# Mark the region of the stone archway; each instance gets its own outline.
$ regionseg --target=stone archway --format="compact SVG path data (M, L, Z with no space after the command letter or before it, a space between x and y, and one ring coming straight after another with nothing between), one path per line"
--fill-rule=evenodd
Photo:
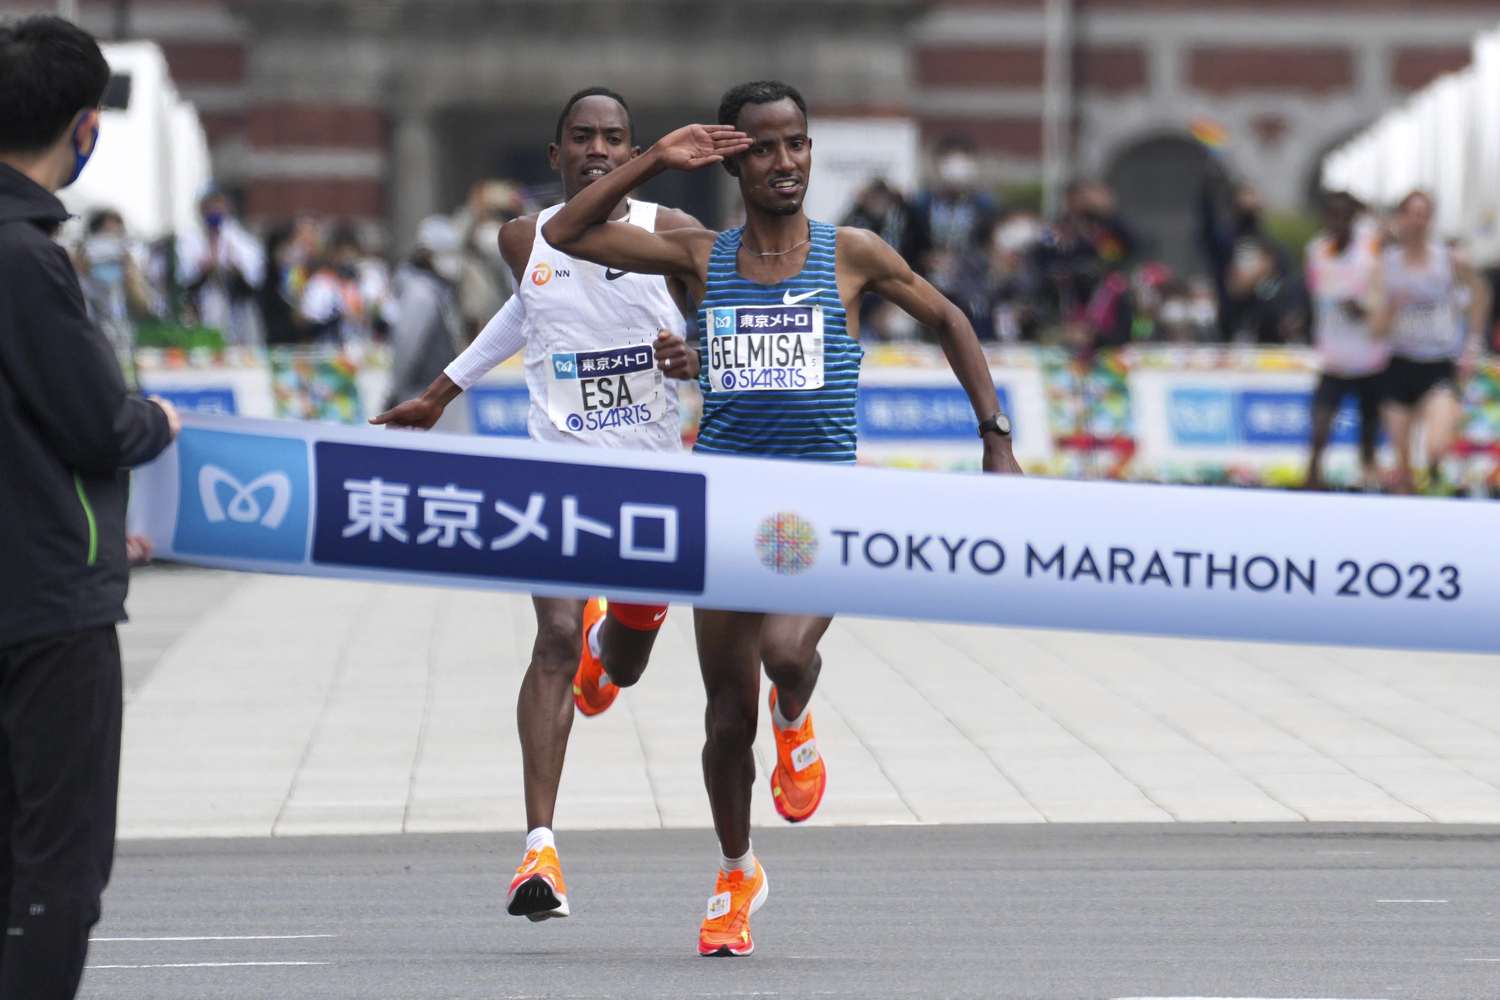
M1179 275L1202 275L1205 269L1200 239L1199 205L1209 157L1201 143L1186 135L1169 133L1150 136L1128 146L1115 157L1104 178L1116 194L1121 212L1143 242L1142 254L1166 263Z

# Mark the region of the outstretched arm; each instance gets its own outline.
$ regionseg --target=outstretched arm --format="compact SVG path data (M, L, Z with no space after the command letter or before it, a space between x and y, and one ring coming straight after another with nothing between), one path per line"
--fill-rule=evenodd
M968 396L979 423L1000 413L998 398L989 367L970 322L964 314L925 279L915 273L904 259L875 234L865 230L838 229L838 251L859 283L859 294L872 293L882 296L937 333L940 344L951 367ZM1010 435L985 434L983 468L987 472L1021 474L1021 470L1013 455Z
M701 251L712 244L713 234L703 230L677 229L652 233L626 223L608 222L610 212L619 201L646 181L670 169L693 170L719 162L749 147L748 137L727 126L691 125L669 134L644 153L603 176L570 199L543 227L543 236L549 244L561 252L602 265L638 273L663 274L696 284L701 283Z
M1458 373L1461 382L1466 382L1472 377L1474 369L1484 350L1486 329L1492 306L1492 293L1489 285L1473 265L1466 248L1450 250L1450 260L1455 277L1459 284L1467 286L1470 292L1465 341L1458 360Z

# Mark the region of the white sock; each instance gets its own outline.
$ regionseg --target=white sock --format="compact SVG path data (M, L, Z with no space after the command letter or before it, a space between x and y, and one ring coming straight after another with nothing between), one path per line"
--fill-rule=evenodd
M538 827L528 832L526 843L528 852L550 847L556 849L553 831L547 827Z
M806 720L810 711L810 701L804 708L797 718L789 720L782 714L780 697L772 708L772 721L776 729L783 731L800 728Z
M736 871L742 872L748 876L753 875L755 870L755 861L752 849L746 851L742 857L732 859L722 854L721 849L721 870L726 874Z
M593 657L598 658L601 656L601 635L605 617L602 616L589 630L587 634L587 641L590 653Z

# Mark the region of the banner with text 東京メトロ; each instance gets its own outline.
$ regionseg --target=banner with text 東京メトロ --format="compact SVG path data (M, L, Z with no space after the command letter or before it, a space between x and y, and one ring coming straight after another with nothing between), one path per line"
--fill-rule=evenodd
M237 569L578 595L601 594L638 602L682 601L708 607L1371 646L1500 651L1500 505L1482 502L1064 481L593 450L509 440L190 415L175 447L135 474L131 520L164 558Z

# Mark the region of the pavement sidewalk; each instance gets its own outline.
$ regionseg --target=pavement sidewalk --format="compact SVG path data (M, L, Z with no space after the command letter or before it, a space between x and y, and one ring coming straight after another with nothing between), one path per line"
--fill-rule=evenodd
M1135 637L845 618L836 621L821 646L826 666L812 705L831 784L816 824L1322 821L1500 823L1500 657ZM121 837L172 837L520 830L524 825L514 699L535 632L529 598L510 595L161 567L138 573L132 585L132 622L122 628L128 688L120 810ZM673 607L644 680L597 719L576 719L556 822L564 830L710 826L700 769L703 703L687 607ZM753 802L756 823L780 826L763 779ZM775 757L764 712L757 754L761 773Z

